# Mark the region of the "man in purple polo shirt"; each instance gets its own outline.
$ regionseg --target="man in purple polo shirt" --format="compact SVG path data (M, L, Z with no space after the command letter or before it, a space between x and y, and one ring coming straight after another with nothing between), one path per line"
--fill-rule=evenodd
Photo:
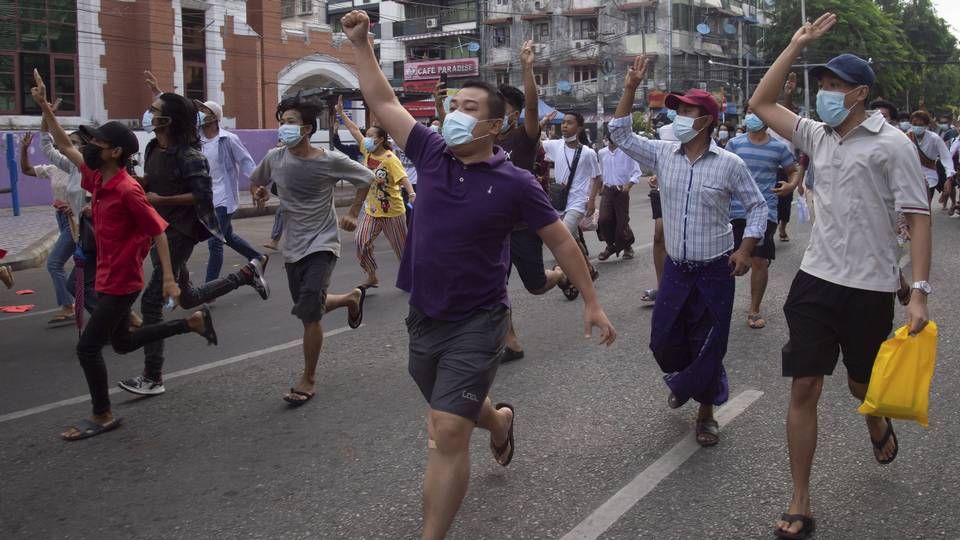
M417 123L399 102L383 74L368 38L369 18L363 11L353 11L342 19L343 30L354 45L356 66L364 99L381 124L416 165L418 172L418 199L398 277L398 286L410 292L409 339L409 370L430 406L428 421L429 454L423 489L423 539L443 539L465 495L469 477L469 441L475 425L491 432L490 448L498 464L508 466L514 454L514 408L506 403L493 406L487 394L495 376L509 321L506 284L510 234L517 222L527 223L553 252L565 274L580 291L585 303L585 327L588 337L594 326L600 329L602 344L610 345L617 336L599 303L581 252L532 174L508 163L502 150L494 146L505 112L504 96L492 86L482 82L468 83L451 99L451 111L444 120L442 136Z

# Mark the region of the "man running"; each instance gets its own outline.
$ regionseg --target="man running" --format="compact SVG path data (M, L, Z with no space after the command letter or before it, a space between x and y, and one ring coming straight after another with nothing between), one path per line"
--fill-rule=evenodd
M534 56L532 40L523 44L520 55L523 76L524 90L505 85L499 88L505 99L506 114L504 126L497 137L497 145L501 147L507 160L517 167L536 175L536 165L540 143L540 129L538 117L538 93L533 70ZM512 267L516 269L527 291L535 295L542 295L566 280L562 271L558 269L548 270L544 268L543 253L543 242L537 232L524 224L518 224L510 235L510 254ZM516 333L511 313L501 364L524 358L524 351ZM521 110L524 114L524 121L520 122Z
M154 132L156 137L148 143L145 151L144 179L147 199L169 225L166 231L174 273L181 290L180 306L186 309L203 304L245 285L252 286L264 300L269 296L262 260L254 259L232 274L195 288L191 283L187 263L196 245L220 232L214 210L210 175L207 160L199 148L196 107L192 101L178 94L161 93L144 114L143 129ZM164 361L162 340L144 346L145 360L142 375L120 381L118 385L124 390L139 395L157 395L166 392L161 375ZM154 251L151 255L153 272L141 298L141 310L145 324L155 324L163 321L163 275L158 254Z
M939 136L928 128L931 121L930 114L922 110L916 110L911 115L911 127L907 135L917 151L923 171L928 183L928 197L931 203L936 189L943 190L943 186L940 182L940 172L938 172L938 162L943 168L947 179L953 179L955 172L951 155L947 146Z
M624 260L634 259L634 252L632 246L635 239L629 224L630 189L640 181L641 171L638 163L621 150L611 138L608 131L605 138L607 145L599 151L599 162L603 185L598 221L597 233L599 240L606 243L606 247L598 256L599 260L604 261L621 252Z
M679 113L673 125L679 142L655 141L633 134L631 113L636 92L644 79L649 61L647 57L638 57L627 73L624 90L613 121L609 124L611 137L625 153L639 162L641 168L655 171L662 191L667 257L662 282L655 303L651 332L650 347L670 390L668 405L677 409L692 398L700 404L696 422L696 440L702 446L713 446L719 442L719 426L713 415L713 407L728 401L728 384L722 361L726 351L735 289L734 276L742 276L750 269L752 251L764 234L767 218L766 203L743 160L713 143L711 134L719 119L719 104L711 93L693 89L682 95L670 94L665 105ZM746 225L740 247L734 251L734 236L729 218L730 202L735 197L746 207Z
M837 16L829 12L800 28L760 82L749 104L763 122L785 137L790 137L799 150L809 155L816 170L817 217L799 272L793 282L784 308L790 336L783 350L783 375L792 379L786 430L794 492L788 509L775 524L775 534L782 538L809 538L815 529L810 500L810 478L817 438L817 408L825 377L832 373L842 351L850 391L857 399L863 401L878 350L891 331L894 317L893 293L899 287L897 269L896 211L903 211L910 228L913 283L906 319L912 334L920 331L928 321L927 296L933 290L927 282L931 255L931 232L926 184L915 150L902 132L886 123L880 112L866 112L866 101L876 78L868 62L851 54L842 54L809 72L820 81L815 110L823 122L802 118L776 103L779 90L791 67L804 50L837 23ZM889 419L865 416L875 460L884 465L893 461L900 446Z
M122 419L113 415L109 397L108 376L102 354L103 347L109 342L117 353L125 354L151 343L179 334L198 333L210 344L217 345L217 338L209 311L206 307L187 318L147 325L134 331L129 330L130 309L143 288L143 261L153 241L162 282L161 295L175 304L181 294L175 278L166 234L167 223L148 202L142 187L127 173L125 166L129 157L139 150L139 142L131 130L119 122L108 122L98 127L81 126L81 132L88 143L78 150L57 120L47 99L44 81L34 69L35 87L30 90L33 98L40 107L47 126L62 154L74 164L82 174L82 187L93 194L93 220L95 224L98 256L96 271L97 303L78 341L77 354L89 388L93 407L92 417L81 421L60 435L66 441L75 441L99 435L119 427Z
M490 446L494 459L502 466L509 465L515 452L514 407L505 403L494 405L487 395L496 372L509 320L506 286L508 238L517 222L527 223L553 252L566 274L581 291L585 304L584 320L587 334L599 326L603 345L612 343L617 335L599 304L580 251L532 174L506 161L504 151L494 146L506 111L502 94L488 83L467 81L451 101L451 111L445 118L441 136L418 122L403 108L382 72L368 36L369 20L367 13L354 10L342 19L343 30L354 46L356 66L364 98L377 118L419 169L418 203L397 284L410 293L410 314L406 320L410 336L410 372L430 406L428 417L428 458L423 490L423 539L432 540L444 538L465 495L470 474L469 446L472 432L477 426L491 432Z
M334 189L338 181L345 180L357 187L354 203L340 223L346 231L355 230L358 216L374 176L370 170L340 152L323 150L310 144L310 138L316 131L320 108L301 99L299 95L282 100L277 108L276 117L280 124L278 136L282 146L270 150L251 175L251 193L256 203L262 205L270 196L267 184L274 183L279 194L284 229L282 249L289 286L294 305L291 313L301 320L304 330L303 345L304 369L298 381L283 398L291 405L300 406L313 398L316 392L316 371L323 342L322 318L326 313L339 308L348 307L348 323L351 328L358 328L362 322L366 289L356 288L348 294L328 294L328 289L341 247L337 225L337 214L333 203Z
M753 329L762 329L767 325L760 312L761 303L767 287L770 266L776 257L774 234L777 228L779 201L798 187L801 179L793 152L783 143L767 134L767 125L747 107L745 122L747 133L731 140L726 149L743 159L766 201L768 212L768 221L763 241L753 250L751 265L751 300L747 318L748 326ZM746 209L735 199L731 204L730 218L734 233L734 245L736 250L740 246L747 223ZM781 174L790 180L784 183L778 180Z
M221 105L213 101L201 102L195 100L200 116L202 151L207 160L212 181L213 202L216 218L224 240L212 235L208 240L209 256L205 282L211 282L219 277L223 263L223 248L224 242L247 260L258 260L263 268L267 266L268 256L259 252L243 239L234 233L232 226L232 216L239 206L239 182L241 175L249 177L256 164L238 137L220 126L223 114Z

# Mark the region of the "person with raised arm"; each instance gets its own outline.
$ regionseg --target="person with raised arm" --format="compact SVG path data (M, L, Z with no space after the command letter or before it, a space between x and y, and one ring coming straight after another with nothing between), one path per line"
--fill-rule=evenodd
M809 71L820 82L815 107L821 122L802 118L776 102L791 66L805 48L825 34L838 22L835 14L825 13L814 22L805 22L759 83L750 101L750 108L761 120L808 155L816 172L816 218L807 249L784 306L790 339L782 349L782 372L792 379L786 425L793 493L787 512L776 521L774 532L780 538L808 538L816 529L810 499L810 477L817 440L817 408L825 376L832 374L842 352L851 394L858 400L864 400L877 352L893 327L894 293L899 288L896 216L898 210L905 214L910 229L913 281L906 319L912 334L920 331L928 322L927 296L933 291L928 281L931 255L931 230L926 180L915 148L904 133L887 123L879 111L866 111L866 104L876 77L868 62L851 54L842 54ZM900 447L889 418L865 416L874 459L882 465L894 461Z
M735 276L743 276L750 269L752 252L764 234L767 222L767 206L744 161L738 156L719 147L710 137L719 120L719 104L713 94L694 88L682 95L669 94L665 105L678 113L672 125L678 141L651 140L633 133L631 113L637 91L645 76L650 59L638 56L626 75L624 91L609 129L611 139L644 170L654 171L661 194L667 257L660 286L656 296L651 326L650 347L669 388L668 407L679 408L692 398L700 404L695 425L697 442L702 446L713 446L719 443L719 425L714 417L713 408L726 402L729 396L727 377L723 364L728 342L735 288ZM734 250L734 234L729 219L730 205L735 198L742 204L746 221L740 247Z
M427 418L428 456L423 486L423 539L442 539L451 525L465 495L470 474L469 442L475 427L490 431L490 450L498 465L509 466L515 451L515 408L506 402L494 405L489 396L510 319L506 287L509 235L520 221L536 232L554 254L569 279L580 289L585 303L584 329L588 338L594 327L600 328L600 344L611 345L617 336L601 306L579 249L533 175L507 161L503 150L494 145L506 111L502 93L485 82L466 82L451 100L451 112L445 117L441 135L418 123L400 103L380 67L369 38L369 16L356 9L341 19L343 30L353 44L361 91L371 111L419 170L418 200L398 278L397 286L410 293L410 311L406 321L409 333L409 371L430 407Z

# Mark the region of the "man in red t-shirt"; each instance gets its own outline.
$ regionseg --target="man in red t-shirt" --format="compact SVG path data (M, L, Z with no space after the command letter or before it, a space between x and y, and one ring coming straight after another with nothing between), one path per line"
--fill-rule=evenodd
M82 171L82 186L93 195L93 218L98 253L95 288L98 294L98 302L79 339L77 353L89 387L93 405L93 418L83 420L60 435L66 440L73 441L88 438L114 429L120 425L121 419L113 415L110 406L107 372L101 350L109 342L117 353L123 354L136 350L145 344L180 334L195 332L206 338L209 345L217 341L209 310L205 308L194 313L190 317L146 326L131 332L128 324L131 307L143 288L143 261L150 249L151 242L156 244L163 272L163 295L175 305L181 293L171 267L169 249L165 233L167 224L150 205L142 188L127 172L124 165L139 148L137 139L130 129L118 122L108 122L97 128L82 126L81 131L89 142L78 150L58 122L46 97L45 85L38 72L34 70L35 86L31 91L61 152Z

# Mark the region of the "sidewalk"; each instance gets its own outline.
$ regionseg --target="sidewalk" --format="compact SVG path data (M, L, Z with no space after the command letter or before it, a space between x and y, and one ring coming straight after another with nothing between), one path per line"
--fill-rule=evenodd
M20 216L14 218L12 208L0 209L0 248L7 250L8 254L0 263L11 267L14 271L41 266L45 261L48 254L58 236L55 211L51 206L23 207ZM257 209L252 203L248 193L241 191L241 206L234 215L234 219L239 219L274 214L279 205L278 198L272 195L264 210ZM335 207L349 207L354 200L355 190L351 184L341 183L335 188L334 195Z

